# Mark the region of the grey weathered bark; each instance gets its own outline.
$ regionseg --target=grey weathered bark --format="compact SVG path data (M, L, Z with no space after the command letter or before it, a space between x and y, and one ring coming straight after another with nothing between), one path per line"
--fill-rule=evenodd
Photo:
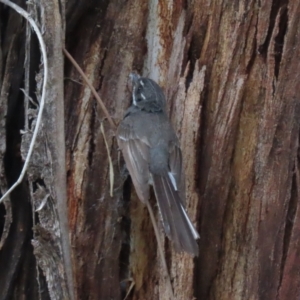
M75 299L124 299L131 282L135 284L128 299L168 299L167 288L147 210L136 197L118 154L114 133L72 64L66 61L64 68L56 38L64 31L63 23L66 18L66 47L82 67L95 86L117 123L131 101L127 85L128 73L135 70L158 81L166 91L170 116L179 135L185 159L187 202L188 211L201 235L199 257L194 260L187 255L175 253L170 243L161 234L177 299L296 299L300 297L299 256L300 217L298 208L300 185L298 153L299 146L300 40L300 1L188 1L80 1L68 0L65 14L62 3L54 1L40 1L35 12L43 27L50 57L55 58L50 89L54 92L61 84L64 75L64 97L49 97L44 122L31 167L24 182L0 208L0 299L19 299L22 295L29 299L67 298L67 283L61 244L57 201L64 197L57 194L56 186L67 180L68 209L72 248L72 260L75 288ZM30 133L20 136L20 129L24 129L23 95L19 88L24 87L23 72L26 39L24 21L13 12L0 5L0 81L1 85L0 104L0 184L2 193L16 178L23 163L19 151L26 152ZM35 100L35 73L40 74L40 58L36 40L32 37L30 63L29 95ZM49 153L64 152L64 143L54 139L57 128L65 131L66 167L62 161L57 168L51 166ZM100 127L103 122L114 168L114 196L109 196L109 177L108 156ZM57 122L65 122L65 129L50 117L51 109L64 100L64 115L57 115ZM39 213L34 213L34 208L49 194L48 202ZM37 108L30 104L30 129L33 125ZM49 5L58 5L56 9L49 10ZM59 18L54 17L59 7Z
M44 38L47 45L49 74L43 124L36 142L34 154L31 159L31 164L27 172L31 202L33 211L25 211L24 217L27 221L26 225L30 231L28 219L33 219L33 237L32 242L34 254L39 267L46 278L49 294L52 299L74 299L73 277L69 238L67 208L65 153L63 83L63 56L61 50L64 45L64 3L55 1L37 4L31 3L30 10L32 15L37 19L38 12L41 8L43 12L39 21L43 28L47 28L44 34ZM21 154L24 160L27 154L28 146L32 139L36 113L39 108L37 104L30 103L27 96L25 110L18 110L25 115L25 122L21 119L18 126L22 126L22 120L25 124L22 137ZM31 62L35 63L31 50L30 29L24 40L23 50L25 48L25 95L32 96L35 90L30 88L30 83L34 81ZM10 296L13 281L6 278L4 273L2 282L1 297L5 298ZM17 271L17 264L21 262L13 256L11 261L15 264L15 268L8 268L7 272L14 276ZM43 71L37 77L38 88L36 93L39 100ZM13 250L5 247L9 244L3 239L3 253ZM40 272L37 268L32 275L37 276L37 284L40 284L39 276ZM17 70L20 80L24 74L22 70ZM44 208L35 211L44 201ZM23 189L23 196L28 196L28 192ZM20 93L20 88L16 87L16 94ZM16 136L20 138L20 132L16 132ZM15 117L12 112L11 117L12 121ZM27 242L31 242L27 235ZM38 289L35 293L42 293ZM35 56L39 56L37 50ZM6 222L7 227L11 224ZM13 296L18 298L17 293ZM7 168L9 166L7 157ZM47 66L42 65L41 69Z

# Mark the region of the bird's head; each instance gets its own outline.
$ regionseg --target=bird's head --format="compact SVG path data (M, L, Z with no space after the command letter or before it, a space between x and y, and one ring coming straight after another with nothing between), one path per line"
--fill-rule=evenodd
M133 89L132 88L133 105L143 110L150 112L154 112L165 111L166 102L165 97L161 88L156 82L148 78L142 77L133 73L129 75L132 81Z

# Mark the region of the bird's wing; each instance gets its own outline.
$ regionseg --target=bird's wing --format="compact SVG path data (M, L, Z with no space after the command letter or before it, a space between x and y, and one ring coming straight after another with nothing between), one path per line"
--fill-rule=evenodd
M125 118L120 124L117 131L117 136L118 144L123 154L124 159L137 193L141 201L146 202L149 198L149 167L148 163L149 159L149 147L146 142L139 138L134 131L131 124L130 118Z

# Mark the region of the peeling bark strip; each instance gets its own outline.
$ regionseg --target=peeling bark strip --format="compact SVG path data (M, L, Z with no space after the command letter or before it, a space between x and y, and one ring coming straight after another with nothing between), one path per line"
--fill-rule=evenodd
M32 162L40 172L29 175L36 177L32 183L32 197L37 201L33 202L35 206L44 199L45 195L40 199L38 194L34 187L34 183L50 194L49 198L48 213L44 215L44 211L39 212L39 217L42 227L48 232L47 236L43 236L37 226L35 233L37 242L33 241L37 261L46 278L51 299L74 299L74 293L71 250L69 236L66 184L65 141L64 116L63 76L63 58L62 49L64 45L64 1L43 1L37 2L38 8L41 12L41 26L45 31L44 36L47 47L49 63L49 79L47 99L43 125L43 135L41 135L40 146L44 149L36 153L44 153L43 158L46 158L43 162L39 161ZM50 254L51 260L47 259ZM47 248L44 243L47 241ZM51 208L51 202L54 202Z
M31 158L36 139L40 126L45 102L46 86L48 82L48 64L46 51L46 47L40 31L36 23L26 11L19 6L13 3L9 0L0 0L3 3L12 9L27 20L30 25L35 32L39 43L41 52L42 60L44 67L42 90L41 96L39 102L39 111L37 115L36 121L36 125L33 131L32 138L28 151L26 158L25 158L23 167L21 172L18 178L9 188L2 196L0 199L0 203L8 196L9 196L11 192L15 190L17 186L21 184L28 168L29 162ZM22 90L28 99L28 85L26 85L26 91ZM24 128L28 127L27 121ZM25 76L29 75L26 71ZM28 104L26 108L28 110ZM26 45L26 50L28 48Z
M22 156L25 161L24 170L31 153L32 145L37 149L42 146L39 152L35 153L35 157L32 158L31 167L28 171L29 181L33 207L37 205L38 202L51 196L58 208L52 206L47 215L40 213L38 221L33 216L33 224L34 223L41 221L41 229L48 233L48 240L43 241L53 246L46 256L45 261L43 259L43 247L34 240L32 244L36 247L35 254L39 265L43 271L47 281L50 295L52 299L56 299L69 298L74 299L73 293L71 256L70 252L66 199L66 185L65 162L64 139L64 125L57 131L52 124L64 124L63 109L63 101L60 105L57 110L61 115L54 114L48 127L44 126L45 132L39 134L39 141L40 145L35 145L34 141L39 127L39 120L43 111L45 86L47 82L48 65L45 55L43 61L46 72L41 74L41 77L37 79L39 85L43 92L42 98L39 95L39 113L36 119L36 111L31 108L27 105L25 113L25 118L31 118L26 120L25 124L31 123L31 128L25 128L31 132L24 132L23 141L21 148ZM57 85L53 82L53 74L51 88L48 97L48 116L52 116L50 112L53 107L54 99L51 99L51 93L63 100L63 69L61 49L63 40L61 32L54 26L53 34L50 26L46 26L48 30L44 37L47 41L47 34L50 33L50 38L48 42L48 51L54 42L58 42L58 54L60 54L60 61L56 54L49 67L57 79L60 70L61 75ZM3 282L3 288L1 291L3 297L9 297L12 282L10 277L17 270L15 261L15 266L11 265L6 268L9 275ZM23 16L27 18L27 14L16 6L7 3ZM21 248L26 241L19 238L17 246L13 246L14 250ZM47 6L51 8L51 13L57 14L59 10L57 5L52 7L48 1ZM26 79L28 84L30 78L30 67L32 66L27 65ZM30 19L30 23L35 29L40 40L40 34L34 22ZM34 232L37 239L41 234L38 225ZM42 169L45 167L44 161L49 162L47 173ZM23 210L28 220L30 216L27 203L27 210ZM21 181L23 177L21 176L16 183L11 182L12 188ZM45 46L42 40L40 43L44 55L45 53ZM20 193L21 188L17 187L12 194ZM47 11L47 7L42 5L43 12ZM7 243L3 247L4 258ZM68 283L68 288L64 282L66 276ZM29 229L30 223L26 222L25 226ZM56 138L59 142L59 148L55 142ZM43 193L46 189L50 190L47 194ZM57 19L55 25L59 25L59 19ZM25 41L27 44L31 43L30 39ZM31 53L26 53L28 60ZM51 141L46 139L52 135ZM37 196L43 195L42 200ZM37 273L37 280L39 280L39 273ZM28 238L28 229L25 232ZM37 108L37 104L31 103ZM37 293L42 294L41 289ZM46 24L45 19L41 21ZM50 55L50 62L53 57ZM24 94L29 98L29 94ZM2 239L2 244L6 241ZM17 90L21 89L18 85ZM25 84L27 88L30 85ZM14 176L14 182L17 178ZM48 153L43 156L44 152ZM6 232L3 233L5 238ZM48 160L44 158L48 156ZM18 218L15 223L19 221ZM39 288L41 288L40 281Z
M52 67L50 90L44 123L26 180L5 204L0 204L0 299L50 299L69 299L59 221L65 209L57 207L65 197L63 187L66 177L71 233L76 299L124 299L130 286L135 285L126 299L167 299L167 290L147 209L139 201L131 188L118 153L113 132L75 69L67 61L64 71L61 53L65 17L66 21L66 47L90 79L116 123L129 105L130 95L127 85L128 74L134 70L159 82L165 88L170 115L180 136L186 169L187 207L200 233L200 257L193 260L183 254L175 254L165 239L165 251L177 299L235 300L254 299L288 300L300 298L299 268L300 264L299 164L298 157L299 146L300 44L300 1L171 1L114 0L95 1L68 0L65 13L63 2L51 1L35 2L32 8L44 31ZM2 192L14 182L22 166L20 154L20 130L24 129L23 92L25 39L24 22L18 16L0 5L0 160L0 184ZM36 85L34 77L41 83L40 56L34 36L31 42L29 95L36 103ZM102 121L115 173L113 198L109 194L109 165L106 147L100 129ZM33 128L38 107L30 103L27 113L29 130ZM25 154L31 135L30 131L22 136L21 154ZM44 207L38 212L33 211L47 198ZM66 165L61 155L66 145ZM64 99L62 93L63 79L65 84ZM25 1L19 0L19 4L25 6ZM37 260L39 268L33 267Z

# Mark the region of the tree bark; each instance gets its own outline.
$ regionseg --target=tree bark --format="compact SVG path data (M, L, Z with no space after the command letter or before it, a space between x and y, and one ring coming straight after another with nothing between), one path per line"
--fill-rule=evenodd
M300 0L282 1L147 1L66 1L48 0L35 2L28 8L39 23L47 45L50 77L47 101L42 127L26 179L0 206L0 299L124 299L128 292L128 299L169 299L167 284L157 250L157 244L147 210L137 197L116 144L115 134L85 83L69 61L63 62L62 48L66 47L93 83L112 117L118 124L131 100L127 84L129 72L135 71L156 81L162 86L167 97L168 113L179 136L184 157L187 210L200 233L199 256L194 259L186 254L175 252L171 244L165 237L160 223L161 234L176 299L298 299L300 295L300 218L298 206L300 194L299 150L300 38ZM13 11L0 4L0 186L2 194L17 179L30 141L38 108L19 90L23 88L36 104L39 100L43 66L35 36L26 30L26 22ZM113 183L110 177L109 156L113 165ZM46 198L45 204L41 210L35 211ZM159 219L153 195L151 201ZM18 4L25 7L25 1L18 0Z

